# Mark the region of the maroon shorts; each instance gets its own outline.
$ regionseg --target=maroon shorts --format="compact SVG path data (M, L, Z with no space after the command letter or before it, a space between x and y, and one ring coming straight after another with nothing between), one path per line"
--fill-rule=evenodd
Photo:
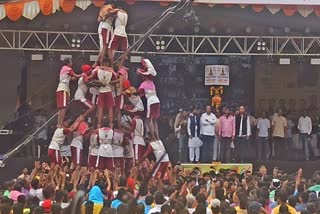
M159 119L160 115L160 103L156 103L151 105L150 104L150 109L148 111L147 118L154 119Z
M115 99L115 108L118 109L122 110L124 105L124 96L122 95L118 96L116 96Z
M59 164L60 166L61 162L61 155L59 150L52 149L48 149L48 156L50 160L50 163L57 164Z
M67 107L69 102L69 96L68 92L64 91L60 91L56 92L56 104L58 109L62 109Z
M87 99L84 101L77 100L80 105L81 102L81 105L85 108L86 108L90 109L94 107L93 103L89 100Z
M91 168L91 167L96 168L97 160L97 156L89 155L88 162L88 167Z
M124 51L128 49L128 41L127 37L123 37L115 35L114 35L111 40L109 44L109 49L115 50L119 50Z
M88 93L87 96L87 100L89 100L92 104L97 105L98 101L98 94L94 94Z
M141 145L135 144L133 146L134 152L134 156L135 160L139 160L144 154L146 150L146 147Z
M72 162L72 163L76 165L80 165L82 164L83 156L83 150L80 149L72 146L69 148L71 148Z
M167 168L169 164L169 162L161 162L157 167L152 175L153 177L157 176L155 177L159 177L163 179L165 175Z
M97 163L96 165L98 169L102 170L106 169L111 170L115 169L114 168L113 158L102 157L98 157L97 159Z
M101 32L102 40L103 44L104 44L108 45L110 42L112 38L112 31L108 30L109 29L102 28Z
M109 108L113 108L115 104L114 99L112 93L113 92L107 92L105 93L100 93L98 97L98 106L104 109L104 108L109 109Z
M116 168L120 168L123 169L124 165L124 158L122 157L114 157L113 159L114 165Z

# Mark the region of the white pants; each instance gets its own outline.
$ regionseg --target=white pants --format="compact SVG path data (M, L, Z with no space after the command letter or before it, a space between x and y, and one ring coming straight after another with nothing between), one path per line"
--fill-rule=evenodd
M213 151L213 160L220 160L220 139L219 141L218 137L216 137L214 142Z
M200 158L200 147L189 147L189 159L192 163L194 161L198 162Z

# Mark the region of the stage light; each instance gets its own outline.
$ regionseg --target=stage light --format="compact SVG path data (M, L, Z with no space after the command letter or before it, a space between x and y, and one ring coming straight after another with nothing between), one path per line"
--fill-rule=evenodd
M265 51L266 49L266 42L261 40L257 42L257 51Z
M63 25L63 27L66 31L67 30L70 28L70 25L66 23Z
M74 48L80 48L81 46L81 39L80 39L75 36L74 36L71 41L71 47Z
M269 33L272 34L274 33L274 28L270 27L268 30Z
M248 34L250 34L252 31L251 27L247 26L245 29L245 32Z
M216 31L216 28L215 27L211 27L210 30L210 31L213 35Z
M200 29L200 27L199 26L195 26L194 28L194 32L197 33L199 33Z
M291 29L289 27L285 27L284 30L285 33L290 33Z
M163 50L161 51L165 50L165 41L163 40L158 40L155 42L156 46L156 50L158 51Z
M232 31L230 27L226 28L226 33L231 34Z
M311 28L309 27L305 27L305 33L309 34L310 32L311 34Z

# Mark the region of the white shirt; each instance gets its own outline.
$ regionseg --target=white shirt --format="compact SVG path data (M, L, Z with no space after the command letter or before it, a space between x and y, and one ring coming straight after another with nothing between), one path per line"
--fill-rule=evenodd
M158 205L156 204L154 208L153 206L153 208L149 210L148 214L159 213L157 212L161 213L161 209L162 205Z
M257 127L259 130L258 136L261 137L268 137L269 135L269 130L271 126L270 125L270 120L266 118L259 118L258 120Z
M63 128L57 128L56 131L55 131L50 144L49 147L49 149L60 150L60 146L63 144L65 139L64 130Z
M42 188L38 189L30 189L29 193L31 197L36 197L41 201L45 200L44 199L42 192Z
M100 82L101 82L105 85L104 87L100 87L99 90L100 93L112 92L112 89L110 84L109 84L111 80L113 75L112 71L103 69L104 68L99 68L97 71L97 75ZM108 69L107 67L106 69Z
M86 96L88 89L88 88L84 82L83 79L83 77L81 77L78 81L78 86L77 90L75 94L75 100L80 100L82 102L86 101Z
M91 157L92 156L98 156L99 147L98 140L98 134L95 133L91 135L90 138L90 145L89 149Z
M205 114L202 114L200 122L200 133L204 135L211 136L215 136L215 126L217 118L216 118L215 114L211 113L208 115L207 113L203 113Z
M133 144L135 145L139 145L146 146L146 144L144 140L144 123L142 119L140 118L133 118L133 120L135 123L135 128L133 132Z
M301 134L306 134L310 135L312 130L312 123L311 118L307 116L305 117L304 118L303 116L299 118L298 126L298 130L299 130Z
M122 145L123 141L124 134L121 130L115 129L114 128L114 133L112 142L113 156L113 157L117 157L118 159L118 157L122 158L124 157L123 152L124 154L124 149Z
M127 37L126 28L125 30L127 23L128 19L128 15L125 11L121 10L119 10L117 14L117 16L115 22L115 26L114 35L120 36L123 37Z
M71 144L71 146L82 150L83 148L83 136L78 132L74 132L73 137Z
M239 137L243 137L250 136L251 134L251 126L249 116L247 116L247 133L246 135L242 135L242 128L244 127L242 127L244 115L240 115L241 117L239 131Z

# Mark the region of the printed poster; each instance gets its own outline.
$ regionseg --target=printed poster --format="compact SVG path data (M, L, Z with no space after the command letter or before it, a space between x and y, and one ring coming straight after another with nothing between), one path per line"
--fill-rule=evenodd
M221 85L228 86L229 84L229 66L221 65L206 65L205 68L205 85Z

